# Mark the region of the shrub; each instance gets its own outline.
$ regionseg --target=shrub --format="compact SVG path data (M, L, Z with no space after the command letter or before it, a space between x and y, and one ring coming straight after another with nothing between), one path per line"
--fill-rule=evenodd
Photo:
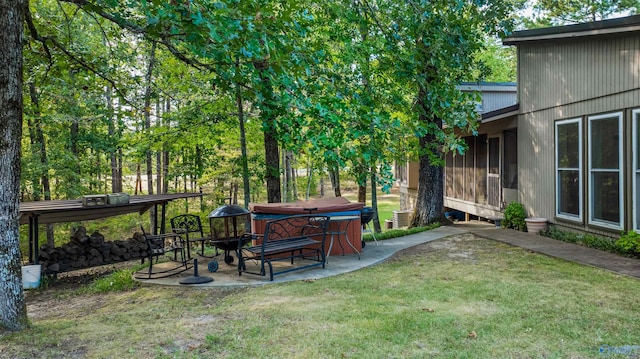
M592 235L585 235L582 241L583 244L588 247L610 252L617 252L617 247L616 249L615 241L610 238Z
M558 240L566 242L573 243L600 250L627 255L638 256L640 253L640 235L634 232L630 232L624 235L619 239L617 241L609 237L598 236L590 234L562 231L558 229L554 226L550 226L548 230L540 233L543 235Z
M526 231L527 228L525 220L526 214L524 207L521 203L517 202L511 202L505 209L504 214L504 218L502 221L502 227L506 228L510 228L522 231Z
M570 232L562 231L553 226L549 226L547 230L540 232L541 235L558 240L571 243L578 243L581 239L582 235Z
M640 234L634 231L631 231L624 234L615 242L615 246L619 251L636 256L640 255Z

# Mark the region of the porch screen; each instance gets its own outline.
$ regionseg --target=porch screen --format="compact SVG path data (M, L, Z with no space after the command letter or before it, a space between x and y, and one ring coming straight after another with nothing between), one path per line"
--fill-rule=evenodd
M454 197L454 189L453 191L454 183L454 155L453 151L448 151L445 155L445 197Z
M464 155L465 162L464 164L465 168L464 173L464 201L474 202L474 193L475 185L476 181L474 168L476 152L475 149L475 137L469 136L464 138L466 144L468 148Z
M476 145L476 164L475 169L476 173L475 192L475 203L486 204L487 202L487 134L482 134L477 136Z
M503 188L518 189L517 164L517 129L513 129L504 131L503 139L504 137L504 155L503 178Z

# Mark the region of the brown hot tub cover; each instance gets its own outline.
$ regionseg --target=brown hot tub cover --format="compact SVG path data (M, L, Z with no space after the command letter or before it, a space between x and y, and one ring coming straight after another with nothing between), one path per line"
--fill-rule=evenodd
M266 204L250 203L249 208L252 213L279 214L298 214L321 213L352 211L360 211L363 207L363 203L355 202L351 202L347 199L343 197L336 197L324 199L305 201L299 201L287 203L268 203Z

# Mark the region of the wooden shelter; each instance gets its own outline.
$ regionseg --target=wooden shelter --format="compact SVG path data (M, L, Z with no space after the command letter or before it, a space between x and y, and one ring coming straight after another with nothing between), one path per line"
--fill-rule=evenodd
M29 263L38 263L39 238L38 229L39 224L61 223L91 220L138 212L139 214L143 214L152 207L156 207L156 223L158 223L158 206L161 206L160 231L165 232L165 225L166 203L178 199L200 197L203 193L175 193L166 194L131 196L129 203L109 205L102 205L84 206L82 199L68 200L21 202L19 207L20 217L20 224L29 224ZM156 227L153 232L158 232Z

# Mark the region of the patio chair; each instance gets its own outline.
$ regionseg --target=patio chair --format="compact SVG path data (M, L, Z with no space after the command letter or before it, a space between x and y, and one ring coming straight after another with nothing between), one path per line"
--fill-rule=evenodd
M147 256L142 258L141 262L144 264L145 259L149 259L149 268L146 277L135 276L139 279L155 279L170 276L185 271L189 269L188 260L184 252L184 241L180 235L173 233L154 235L149 234L141 227L143 237L147 245ZM173 254L173 260L177 264L168 268L164 268L158 271L154 271L154 257L157 265L160 257Z
M200 251L198 254L204 257L212 257L210 256L205 256L205 242L209 242L212 238L209 236L205 236L202 226L200 217L193 214L182 214L170 219L171 226L173 232L184 236L185 240L187 243L187 252L188 258L191 258L190 247L191 243L200 243ZM216 250L216 256L217 254L217 248Z

